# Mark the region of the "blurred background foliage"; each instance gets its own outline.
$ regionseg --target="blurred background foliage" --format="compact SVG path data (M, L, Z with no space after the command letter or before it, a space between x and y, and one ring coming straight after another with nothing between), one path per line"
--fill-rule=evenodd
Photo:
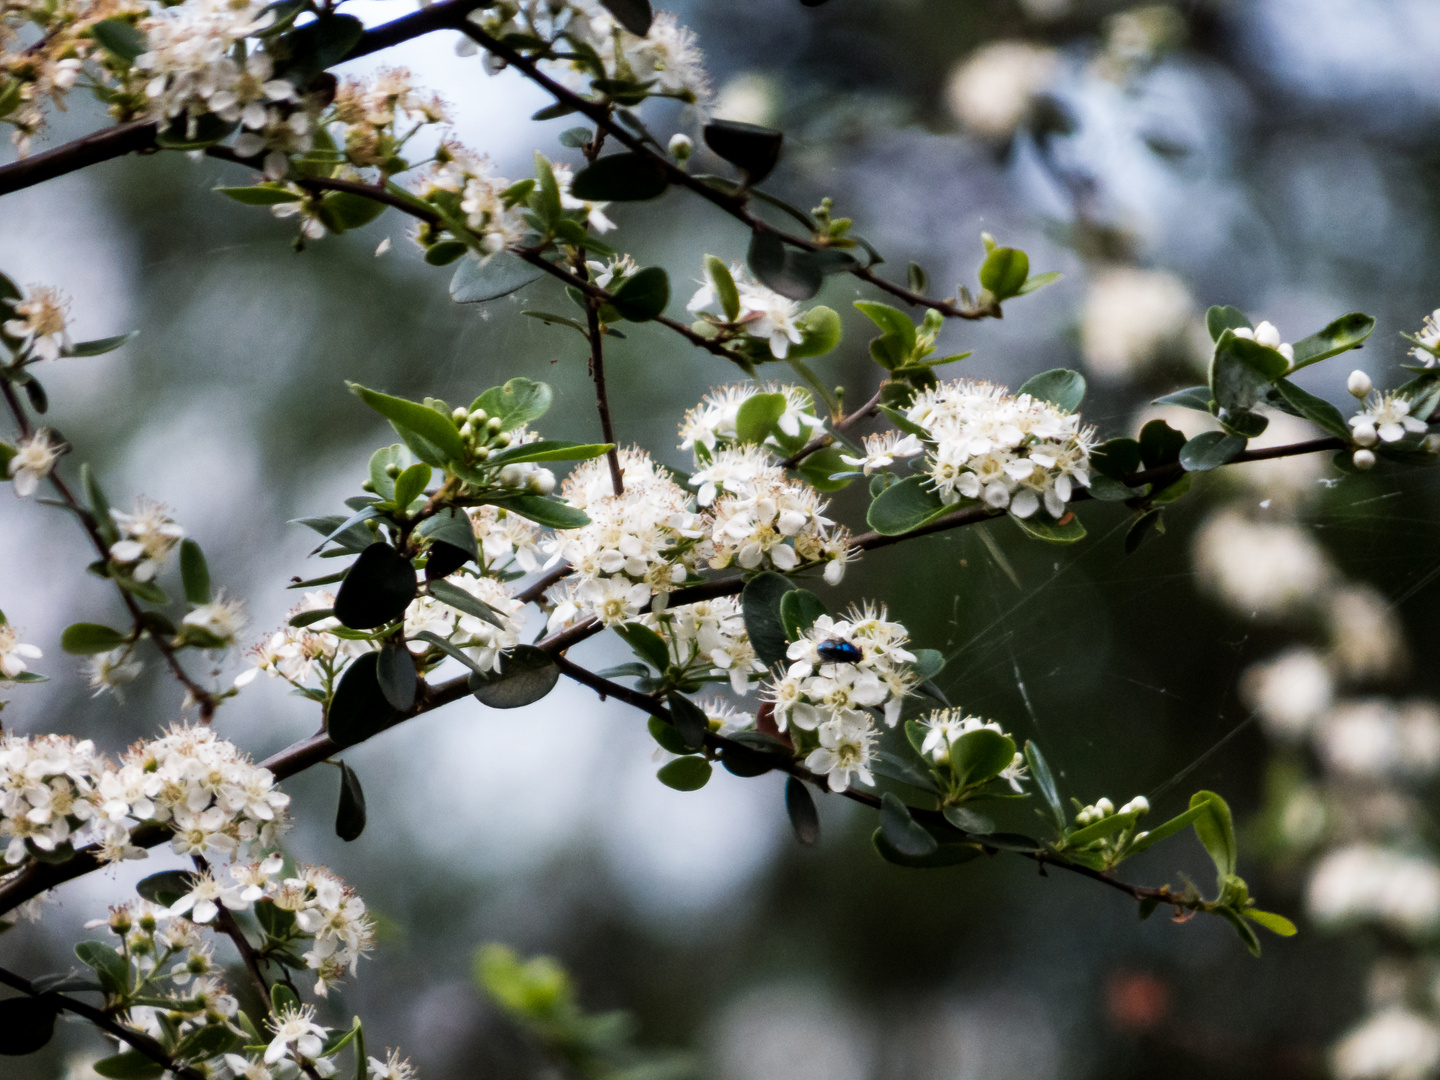
M295 854L343 873L382 919L382 948L333 1002L335 1019L364 1015L369 1046L402 1045L427 1079L551 1075L558 1065L476 987L471 962L485 941L559 958L585 1010L630 1009L639 1046L692 1050L700 1075L746 1080L923 1080L1322 1075L1326 1048L1363 1010L1375 937L1311 927L1253 960L1219 920L1175 925L1161 913L1143 924L1123 896L1002 856L947 870L909 873L873 856L870 814L823 799L824 843L802 850L785 826L779 777L717 779L692 795L658 785L642 717L568 686L514 714L461 703L348 753L367 788L370 828L350 846L329 831L339 777L321 768L286 783L296 800ZM1436 294L1440 22L1428 0L1203 0L1163 7L1085 0L693 0L676 11L699 34L720 91L718 114L784 127L788 154L769 187L805 207L830 194L901 275L914 258L940 290L974 279L983 228L1064 280L1007 306L1004 321L946 326L939 348L976 354L949 372L1017 384L1038 370L1073 365L1091 373L1086 420L1123 435L1155 394L1198 381L1194 323L1208 303L1233 303L1296 341L1344 311L1367 310L1380 326L1361 359L1384 386ZM312 539L286 518L333 512L363 477L370 448L392 440L341 380L459 401L517 374L552 382L558 403L542 427L552 438L599 438L580 339L518 314L560 302L550 281L479 309L451 304L446 271L424 266L396 216L292 253L290 225L212 194L234 167L171 155L121 160L0 201L0 266L18 281L55 283L73 295L78 338L141 329L122 353L52 372L53 423L101 472L116 503L141 492L162 499L205 546L215 578L249 600L256 639L285 616L287 579L330 569L303 559ZM957 532L870 554L826 600L883 599L919 643L952 657L941 681L953 701L1040 742L1082 802L1144 794L1167 817L1199 786L1223 792L1248 828L1240 868L1266 908L1300 916L1302 879L1295 859L1268 860L1259 816L1268 746L1236 693L1237 674L1294 630L1228 615L1195 587L1190 534L1216 499L1265 496L1213 475L1170 514L1168 533L1124 557L1122 513L1111 503L1083 507L1090 538L1071 549L1034 545L1005 520ZM116 600L83 574L84 544L58 513L25 501L0 513L0 600L57 681L12 695L7 727L76 733L113 751L178 716L172 683L138 683L118 713L90 700L57 636L74 619L102 620ZM1384 689L1434 697L1436 673L1424 660L1440 561L1432 474L1389 468L1307 496L1300 520L1347 574L1380 590L1421 650ZM521 121L545 101L509 73L491 79L437 36L390 55L454 103L458 135L513 176L529 175L531 147L568 161L554 137L566 124ZM617 432L681 467L674 425L704 390L737 374L657 329L638 328L607 354ZM740 258L747 237L711 208L674 190L658 204L615 207L617 246L671 270L677 315L705 252ZM66 887L38 930L0 938L0 963L32 974L66 967L69 944L141 871L131 866ZM220 730L259 757L314 730L315 711L265 679L221 711ZM840 276L819 297L845 315L846 341L818 366L858 402L874 388L858 284ZM77 1026L40 1056L6 1063L16 1079L86 1075L99 1040ZM1205 854L1188 834L1125 867L1128 877L1158 885L1176 867L1207 881ZM1152 293L1104 302L1106 276L1139 270ZM104 122L80 104L56 125L55 141ZM1301 381L1340 402L1346 364ZM618 643L595 640L580 651L597 665L623 659ZM405 5L366 0L356 8L370 23L400 15ZM855 490L837 497L838 518L859 524L864 504ZM656 110L659 128L687 122Z

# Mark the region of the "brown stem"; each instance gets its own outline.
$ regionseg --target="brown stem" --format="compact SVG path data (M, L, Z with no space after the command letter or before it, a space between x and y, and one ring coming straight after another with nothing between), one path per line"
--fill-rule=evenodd
M145 1057L186 1080L206 1080L202 1073L171 1058L155 1040L146 1034L132 1030L118 1023L101 1010L87 1004L57 993L38 991L29 980L0 966L0 983L11 987L26 995L51 1002L55 1007L86 1019L116 1039L128 1045Z
M606 454L614 495L619 496L624 492L618 449L611 418L603 364L603 334L599 316L600 302L593 298L588 298L585 306L588 338L590 346L589 371L595 385L598 412L604 441L611 445ZM576 251L572 264L577 277L588 283L590 279L584 251L580 249Z
M872 416L878 411L878 406L884 390L883 385L869 401L854 412L836 422L832 426L836 431L845 432L865 417ZM811 455L835 442L833 435L825 434L811 441L794 454L779 463L781 468L793 469Z

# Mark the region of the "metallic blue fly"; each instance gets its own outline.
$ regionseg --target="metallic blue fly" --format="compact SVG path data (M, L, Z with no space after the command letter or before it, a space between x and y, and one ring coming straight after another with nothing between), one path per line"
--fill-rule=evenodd
M817 653L823 662L857 664L863 659L863 652L861 648L853 643L839 638L832 638L818 644Z

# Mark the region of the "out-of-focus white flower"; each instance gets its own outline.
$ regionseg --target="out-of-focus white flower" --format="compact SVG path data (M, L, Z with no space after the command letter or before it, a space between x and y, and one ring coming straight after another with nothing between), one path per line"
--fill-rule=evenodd
M172 520L164 506L141 496L132 514L113 510L111 514L122 538L110 546L109 556L117 563L127 566L130 574L136 581L145 582L151 581L162 567L169 554L185 536L185 530Z
M1060 72L1060 59L1055 50L1020 41L1001 41L984 46L968 57L951 75L946 88L946 100L952 115L964 129L980 137L997 141L1009 138L1025 118L1034 100Z
M418 1074L408 1060L401 1057L398 1050L391 1049L384 1061L374 1057L368 1058L369 1080L416 1080Z
M1184 344L1195 309L1191 294L1179 278L1166 271L1117 266L1095 274L1088 285L1081 320L1081 347L1089 370L1102 377L1117 378L1133 376L1167 350Z
M13 626L7 623L0 623L0 682L13 680L27 670L26 660L40 659L43 654L39 648L19 641L17 632Z
M1440 708L1424 700L1400 704L1381 698L1340 703L1329 712L1315 733L1317 747L1326 767L1337 773L1372 780L1428 778L1440 768Z
M1440 868L1429 858L1362 842L1329 853L1314 869L1307 888L1307 903L1313 918L1329 925L1373 920L1414 937L1428 934L1440 919Z
M247 624L242 601L225 599L222 593L209 603L198 606L184 616L181 625L193 628L214 639L222 648L231 645Z
M1400 1006L1391 1006L1368 1017L1344 1036L1331 1052L1335 1080L1425 1080L1434 1076L1440 1064L1440 1027L1427 1018Z
M7 466L7 472L14 485L14 492L19 497L27 497L36 491L39 481L50 474L63 449L63 443L52 440L52 432L42 427L27 438L20 441Z
M1334 680L1323 659L1313 649L1291 648L1269 661L1253 665L1244 673L1240 683L1240 692L1245 703L1258 714L1268 734L1280 740L1293 741L1302 738L1330 708L1334 692Z
M863 441L864 456L858 457L842 454L841 459L844 463L860 469L867 476L877 470L888 470L899 459L915 456L924 452L925 448L916 435L895 431L890 431L866 436Z
M1364 407L1349 421L1354 441L1362 447L1373 446L1378 441L1393 443L1403 438L1407 432L1424 433L1429 427L1424 419L1410 416L1409 411L1412 403L1397 391L1382 393L1372 391L1368 398L1362 403Z
M1293 346L1282 341L1279 331L1273 324L1267 321L1263 321L1255 328L1243 327L1235 328L1233 332L1236 337L1248 339L1279 352L1287 361L1294 362Z
M1211 518L1196 534L1194 549L1195 564L1200 584L1237 613L1269 620L1277 620L1307 609L1323 596L1324 587L1334 578L1333 568L1322 550L1304 531L1293 525L1254 522L1233 511L1225 511Z
M1329 590L1324 598L1324 617L1330 644L1330 662L1347 678L1356 682L1388 676L1404 669L1408 662L1402 627L1393 604L1374 588L1363 584L1349 584Z
M21 349L39 359L53 361L73 346L68 331L68 299L57 289L45 286L30 286L25 297L12 305L15 317L4 321L3 328L5 333L20 340Z
M1243 468L1223 470L1223 482L1241 487L1257 500L1270 500L1277 509L1288 510L1296 508L1314 498L1322 490L1319 480L1332 471L1327 458L1319 454L1299 454L1247 462ZM1262 407L1259 411L1270 420L1263 434L1248 440L1250 449L1264 449L1313 439L1320 434L1312 424L1298 417ZM1183 410L1193 418L1203 415L1193 410Z
M134 681L143 670L144 664L135 654L134 645L123 645L113 650L92 656L86 664L84 669L90 686L95 692L93 696L97 697L108 691L120 696L120 688Z

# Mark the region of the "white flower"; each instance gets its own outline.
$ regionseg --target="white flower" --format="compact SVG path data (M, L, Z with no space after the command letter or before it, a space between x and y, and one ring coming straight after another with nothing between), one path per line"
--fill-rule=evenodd
M984 46L964 61L950 77L945 95L951 113L964 128L984 138L998 140L1008 138L1024 119L1034 99L1059 72L1059 57L1055 50L1019 41L1001 41Z
M885 609L866 604L863 608L851 608L842 619L823 615L786 649L790 664L782 678L766 688L766 696L774 705L775 722L783 731L791 723L803 730L811 730L843 713L866 708L880 709L887 725L897 724L903 703L918 680L911 666L916 656L907 649L908 633L902 624L887 619ZM839 663L824 658L819 651L820 644L839 640L855 647L860 655L854 663Z
M943 709L934 711L919 723L927 729L921 745L921 753L928 756L937 764L948 764L954 742L963 735L984 728L1005 734L999 724L993 721L986 721L979 717L965 714L962 709Z
M1324 587L1335 575L1327 556L1306 532L1293 525L1251 521L1232 511L1224 511L1207 521L1197 533L1194 543L1195 564L1200 584L1238 613L1275 621L1304 610L1323 597Z
M129 573L136 581L145 582L153 579L174 547L185 537L185 531L169 518L164 506L142 497L137 503L133 513L111 511L122 538L111 545L109 553L114 562L131 567Z
M1292 741L1304 736L1330 707L1334 692L1334 680L1322 657L1312 649L1290 648L1270 661L1251 666L1240 679L1240 693L1246 704L1257 713L1268 734L1281 740Z
M249 905L240 898L240 889L223 885L208 870L193 875L191 889L168 909L171 916L187 916L196 923L209 923L219 912L221 905L230 910L242 910Z
M739 600L733 597L720 597L644 615L640 620L667 641L674 666L696 677L728 676L735 692L740 695L749 691L751 680L765 672L765 665L757 658L748 637Z
M776 359L785 359L792 344L801 344L805 338L799 324L800 311L797 303L775 292L755 279L746 268L737 263L729 267L739 298L739 313L733 322L749 335L766 341L770 351ZM700 311L717 303L718 293L707 267L705 280L688 303L687 310Z
M1344 924L1359 921L1376 921L1413 937L1424 937L1440 920L1440 867L1429 858L1371 844L1359 843L1329 853L1312 872L1306 895L1312 917L1323 924Z
M1336 1080L1425 1080L1434 1076L1440 1064L1440 1027L1425 1017L1399 1005L1392 1005L1372 1015L1345 1035L1332 1050L1332 1064Z
M1349 422L1355 442L1362 446L1372 446L1378 441L1393 443L1403 438L1406 432L1424 433L1428 426L1425 419L1409 416L1411 402L1397 392L1386 393L1373 392L1363 403L1363 407Z
M369 1080L416 1080L416 1073L412 1065L405 1059L401 1057L398 1050L391 1049L384 1061L374 1057L368 1057Z
M310 1006L283 1008L270 1023L275 1036L266 1049L263 1060L265 1064L272 1065L287 1057L314 1061L322 1052L327 1029L314 1022L315 1010Z
M1184 283L1170 272L1117 266L1094 274L1088 285L1081 320L1081 347L1088 370L1103 377L1120 378L1130 376L1182 345L1194 311L1194 301Z
M923 453L925 448L916 435L893 431L865 436L863 456L857 457L841 454L841 460L847 464L861 469L866 476L877 470L888 470L898 458L907 458Z
M1440 308L1425 318L1422 328L1415 336L1419 346L1410 351L1411 356L1427 367L1434 367L1440 348Z
M14 679L27 670L26 660L40 659L43 654L39 647L19 642L16 630L7 623L0 623L0 682Z
M1283 343L1278 329L1268 321L1263 321L1255 328L1243 327L1235 328L1233 332L1236 337L1248 339L1279 352L1288 361L1294 363L1294 355L1293 346L1287 343Z
M560 195L561 208L569 210L585 210L587 224L597 233L603 234L615 229L615 223L602 212L610 203L590 201L577 198L570 193L574 174L572 169L567 165L551 162L551 167Z
M13 480L15 494L20 497L26 497L34 493L40 480L50 474L63 449L63 443L52 441L51 432L47 429L41 428L28 438L20 441L7 466L8 475Z
M874 782L869 766L877 734L868 717L862 712L847 710L818 726L820 745L805 758L805 766L816 774L828 776L828 785L832 791L841 792L850 787L852 773L860 782L872 786Z
M243 602L236 600L225 600L222 592L210 603L198 606L185 615L181 622L183 626L192 627L217 640L222 647L231 645L246 625Z
M135 654L134 645L123 645L113 650L93 656L87 661L84 669L90 686L95 692L93 696L97 697L109 690L119 696L120 688L134 681L143 670L144 664Z
M1426 779L1440 769L1440 708L1422 700L1400 705L1381 697L1338 704L1325 718L1315 733L1317 748L1323 762L1334 773L1372 780L1401 779Z
M3 329L6 334L19 339L22 350L41 360L53 361L73 346L68 331L67 298L55 288L33 285L25 298L13 303L14 317L3 322Z
M1328 590L1323 602L1325 620L1330 647L1328 660L1343 676L1356 681L1370 680L1392 674L1405 666L1407 659L1403 630L1394 606L1386 596L1370 585L1349 584Z
M715 500L708 539L702 550L712 568L720 569L736 563L746 571L764 567L786 572L812 564L826 564L826 581L838 580L850 556L848 531L823 515L829 504L809 486L786 477L776 465L751 469L752 461L731 456L744 452L722 451L716 458L708 479L713 482L723 464L740 461L746 467L726 480L727 492ZM755 475L740 478L751 470Z

